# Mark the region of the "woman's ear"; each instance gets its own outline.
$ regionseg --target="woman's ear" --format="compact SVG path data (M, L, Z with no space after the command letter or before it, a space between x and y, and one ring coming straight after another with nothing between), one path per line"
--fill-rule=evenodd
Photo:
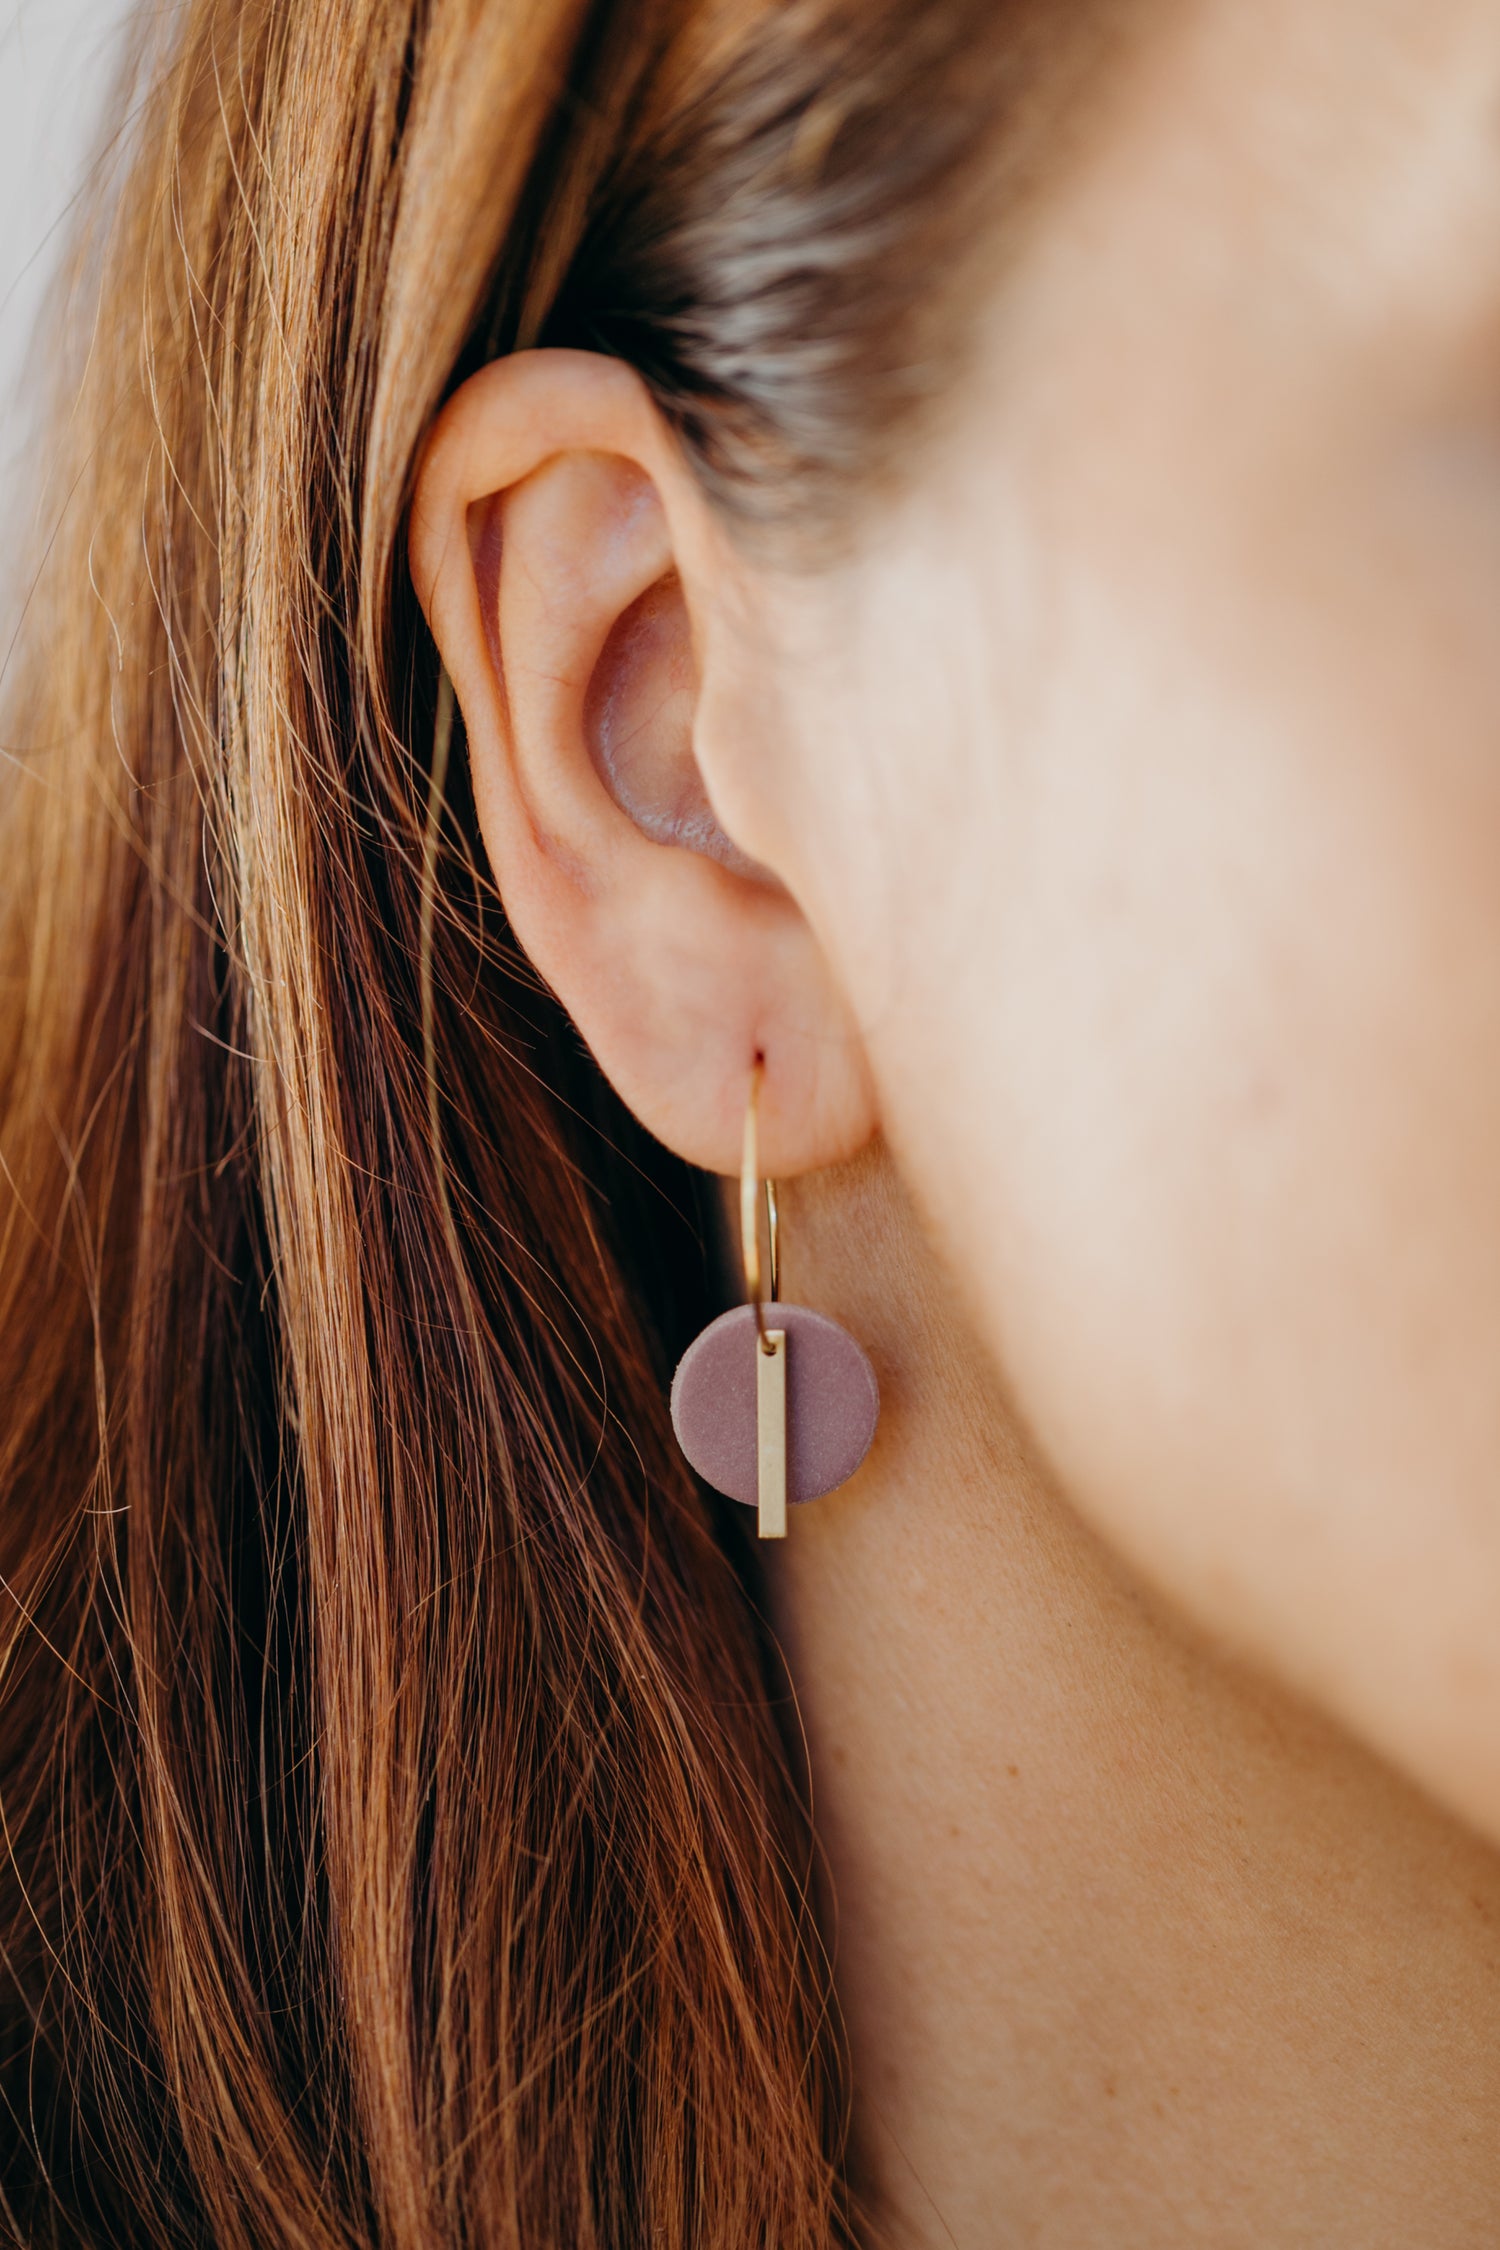
M736 1169L751 1066L764 1056L761 1145L767 1171L788 1175L845 1159L869 1139L876 1121L862 1043L812 930L775 869L757 864L717 819L699 756L699 714L711 686L718 753L755 676L733 642L746 576L642 382L619 361L549 349L504 358L468 380L443 411L421 462L409 542L414 581L464 716L483 838L517 938L568 1009L620 1096L657 1136L687 1159L724 1173ZM746 746L754 742L756 713L744 709Z

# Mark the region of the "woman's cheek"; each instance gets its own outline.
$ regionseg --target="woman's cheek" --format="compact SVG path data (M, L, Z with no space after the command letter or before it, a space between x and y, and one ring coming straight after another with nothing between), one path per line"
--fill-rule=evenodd
M1274 560L1197 588L1185 566L1157 601L1072 590L1066 687L1032 698L1050 722L1024 759L1008 822L964 842L995 874L964 944L937 895L919 908L931 960L956 969L925 1010L908 1008L886 1050L895 1130L1027 1417L1073 1497L1111 1539L1195 1615L1330 1704L1385 1749L1431 1763L1439 1675L1488 1632L1480 1593L1500 1576L1500 887L1500 742L1488 641L1465 639L1458 602L1424 621L1403 593L1420 559L1397 543L1355 542L1339 571L1332 509L1325 553L1301 540L1304 583ZM948 886L971 912L985 886L973 877Z

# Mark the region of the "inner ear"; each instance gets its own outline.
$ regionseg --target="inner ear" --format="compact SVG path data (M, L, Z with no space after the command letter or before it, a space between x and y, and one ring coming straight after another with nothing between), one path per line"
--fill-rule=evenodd
M651 840L699 852L744 875L760 872L724 832L712 810L693 751L693 722L699 686L687 610L677 573L669 572L648 588L615 621L600 652L585 696L584 727L588 750L599 777L617 805Z

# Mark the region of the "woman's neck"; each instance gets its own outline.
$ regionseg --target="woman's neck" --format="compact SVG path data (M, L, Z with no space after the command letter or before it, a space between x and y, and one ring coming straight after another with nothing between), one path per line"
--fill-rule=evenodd
M886 1400L877 1449L853 1486L794 1516L785 1549L770 1552L771 1598L808 1728L818 1827L833 1887L831 1936L855 2065L856 2168L899 2250L988 2250L1009 2243L1082 2250L1174 2250L1175 2244L1486 2247L1500 2238L1500 1859L1327 1725L1191 1641L1107 1557L1034 1465L883 1160L786 1197L786 1294L839 1316L876 1356Z

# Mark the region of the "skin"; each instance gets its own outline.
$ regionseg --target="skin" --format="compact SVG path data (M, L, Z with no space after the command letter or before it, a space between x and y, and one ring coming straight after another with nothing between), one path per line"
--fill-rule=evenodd
M578 355L530 354L475 376L446 410L425 460L413 515L413 570L466 715L484 836L517 931L642 1119L693 1161L733 1172L751 1059L763 1051L766 1167L789 1179L789 1291L843 1318L875 1351L888 1401L878 1448L859 1480L795 1525L771 1581L809 1728L854 2051L861 2162L898 2243L1490 2244L1500 2224L1500 1879L1500 882L1500 14L1475 0L1197 0L1164 16L1051 186L993 301L944 427L839 565L813 574L735 549L629 371Z
M882 2247L958 2250L1294 2250L1490 2250L1500 2219L1500 1861L1492 1849L1344 1734L1183 1627L1084 1525L1021 1434L947 1271L925 1243L890 1163L880 1154L785 1197L786 1294L833 1313L872 1350L882 1377L883 1422L871 1462L837 1500L798 1511L771 1568L774 1596L810 1746L817 1826L829 1867L825 1912L853 2054L857 2180L874 2204Z

